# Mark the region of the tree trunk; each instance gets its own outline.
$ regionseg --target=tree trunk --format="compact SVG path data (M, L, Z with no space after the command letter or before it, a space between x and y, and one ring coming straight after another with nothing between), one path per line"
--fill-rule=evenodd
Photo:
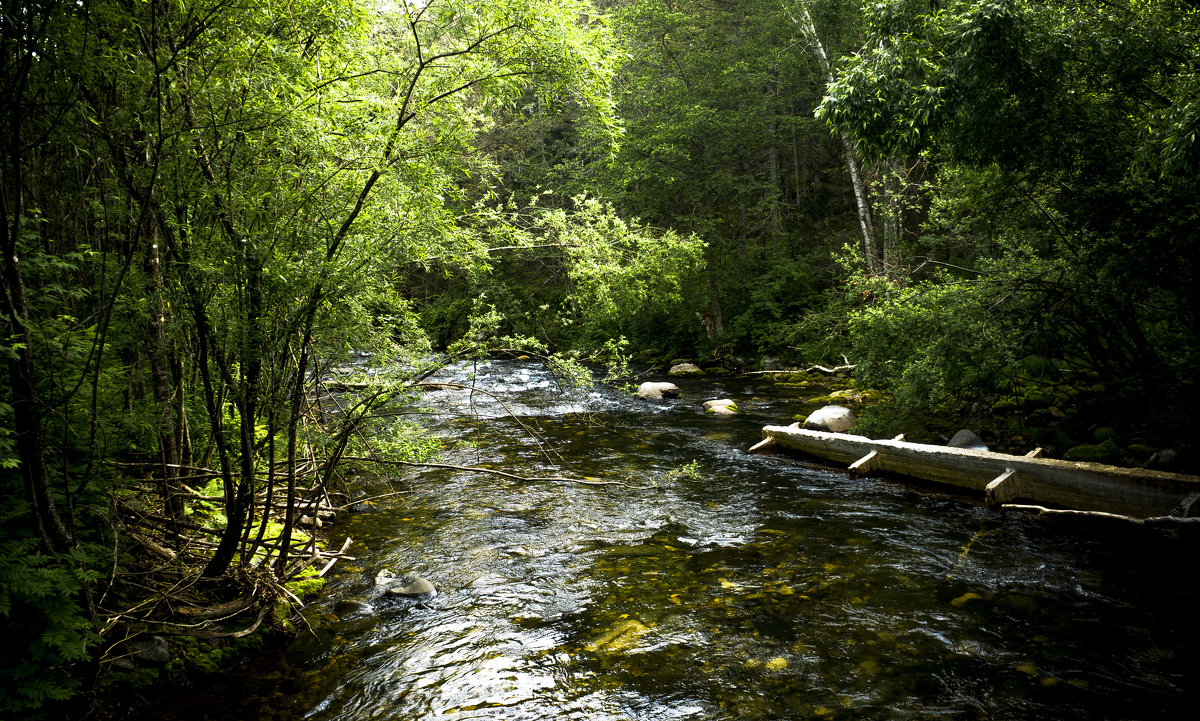
M3 340L9 354L8 373L16 450L28 500L33 510L36 528L45 552L56 556L70 547L71 537L56 508L50 485L44 447L41 407L37 392L34 357L35 343L32 333L25 286L18 255L19 241L24 231L24 155L22 145L23 98L15 93L9 93L6 124L8 135L0 172L0 215L5 223L0 246L3 287L2 297L5 332Z
M166 337L166 319L167 307L161 263L162 256L159 244L154 241L147 250L146 266L152 283L152 302L149 315L151 342L149 350L153 398L157 410L160 453L160 471L163 487L163 498L166 515L174 524L183 519L184 505L177 477L180 460L176 432L176 413L173 403L171 358ZM177 534L177 529L173 527L172 532Z
M850 175L856 202L858 219L862 237L862 248L868 271L872 275L881 275L884 269L878 253L869 200L858 157L851 142L846 136L842 134L841 139L846 164ZM825 74L827 82L831 84L835 81L831 65L807 7L801 3L798 7L800 19L793 17L793 21L800 25L812 44L814 52Z

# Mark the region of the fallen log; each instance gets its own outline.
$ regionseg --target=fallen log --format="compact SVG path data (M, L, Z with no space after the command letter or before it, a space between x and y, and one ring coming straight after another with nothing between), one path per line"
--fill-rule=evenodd
M1122 468L1095 463L1065 461L1041 457L1037 450L1022 457L982 450L911 443L896 439L876 440L856 435L808 430L795 425L763 427L764 442L753 447L758 450L777 449L802 453L848 465L852 473L887 472L959 487L980 493L989 504L999 506L1021 500L1048 507L1112 514L1140 519L1191 516L1197 509L1196 497L1200 497L1200 477L1154 470Z
M229 617L248 609L257 602L254 594L250 594L224 603L203 607L183 607L175 610L178 615L189 619L204 620Z

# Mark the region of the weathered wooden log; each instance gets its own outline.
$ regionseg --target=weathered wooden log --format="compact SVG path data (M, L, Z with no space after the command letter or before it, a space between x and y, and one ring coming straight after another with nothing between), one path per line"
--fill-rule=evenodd
M853 472L883 471L951 485L982 493L991 502L1000 504L1023 500L1064 508L1145 518L1178 514L1180 506L1200 491L1200 477L1154 470L1122 468L1095 463L1076 462L1045 458L1038 455L1015 456L987 451L912 443L896 440L875 440L856 435L807 430L794 426L765 426L762 435L780 449L799 452L854 466Z

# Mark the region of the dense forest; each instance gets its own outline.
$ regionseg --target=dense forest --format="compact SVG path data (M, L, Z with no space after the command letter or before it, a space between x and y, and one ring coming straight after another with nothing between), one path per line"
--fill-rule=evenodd
M967 419L1080 458L1140 464L1165 447L1185 465L1194 446L1200 314L1200 11L1187 0L948 0L741 0L399 0L12 0L0 17L0 202L3 217L0 400L0 611L8 638L0 657L0 716L36 716L104 685L121 667L118 659L146 630L204 638L213 619L243 618L231 638L288 624L321 552L310 524L372 463L427 460L437 449L409 414L425 378L452 360L505 352L539 356L564 378L584 383L591 363L658 365L682 357L732 369L836 362L855 365L855 383L885 393L863 422L881 435L918 418Z

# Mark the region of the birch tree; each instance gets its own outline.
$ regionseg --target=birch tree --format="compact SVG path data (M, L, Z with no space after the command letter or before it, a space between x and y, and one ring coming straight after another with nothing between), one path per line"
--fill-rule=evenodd
M861 247L868 271L872 275L883 275L885 271L880 254L872 216L870 200L859 158L851 138L844 133L838 133L845 163L850 176L855 198L859 228L861 233ZM800 2L791 6L791 19L802 31L823 72L826 83L832 85L836 80L832 64L825 49L807 4Z

